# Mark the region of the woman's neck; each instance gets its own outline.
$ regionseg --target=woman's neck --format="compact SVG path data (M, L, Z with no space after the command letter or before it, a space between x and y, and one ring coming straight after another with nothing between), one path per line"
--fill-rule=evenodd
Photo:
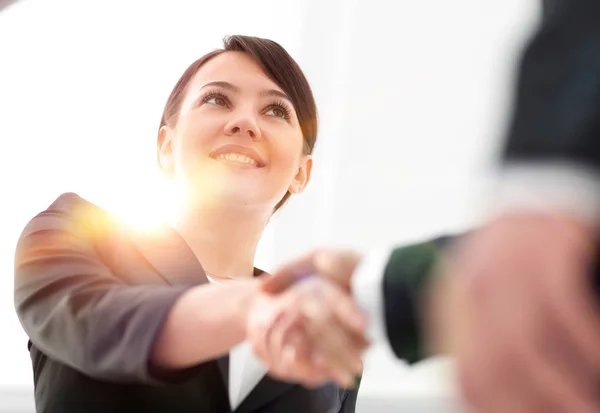
M254 271L254 260L258 243L271 214L255 210L251 211L236 207L215 206L204 206L182 211L175 225L178 231L188 244L208 274L214 279L231 279L252 278Z

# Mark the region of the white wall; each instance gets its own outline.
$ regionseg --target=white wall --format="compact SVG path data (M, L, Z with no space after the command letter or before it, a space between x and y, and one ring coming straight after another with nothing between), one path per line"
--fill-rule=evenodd
M222 35L237 33L271 37L285 46L304 68L314 88L322 119L313 183L306 193L289 203L275 219L262 246L260 260L268 268L315 245L327 243L366 249L378 244L402 242L468 227L476 222L490 177L489 167L503 124L515 54L539 9L536 0L430 0L389 2L385 0L306 0L302 2L242 1L214 2L176 1L162 2L122 1L23 1L0 15L0 118L4 156L0 166L1 200L0 226L0 325L5 337L0 343L0 385L32 382L26 345L12 307L12 255L18 234L27 221L61 192L72 191L129 216L149 197L156 180L154 148L156 128L164 100L181 71L194 59L219 45ZM448 392L448 382L439 379L437 363L428 363L400 380L397 374L404 366L391 364L386 350L377 350L369 356L363 394L429 394ZM132 169L130 159L139 160Z

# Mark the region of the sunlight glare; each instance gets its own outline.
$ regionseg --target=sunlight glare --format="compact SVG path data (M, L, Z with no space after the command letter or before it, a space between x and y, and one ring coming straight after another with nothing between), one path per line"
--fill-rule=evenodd
M138 231L147 232L152 232L159 231L165 224L173 226L177 220L180 202L171 186L163 179L159 178L148 185L137 188L136 196L125 196L112 190L99 194L100 204L115 215L127 225Z

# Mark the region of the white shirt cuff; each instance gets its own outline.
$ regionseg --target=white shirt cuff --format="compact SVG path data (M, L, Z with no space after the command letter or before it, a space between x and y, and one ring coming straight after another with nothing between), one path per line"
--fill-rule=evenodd
M387 342L387 334L385 324L385 320L383 294L383 278L386 266L390 258L393 248L389 247L374 249L362 258L352 277L351 284L352 293L357 302L365 314L368 322L367 333L368 338L371 342L376 343Z
M580 165L555 162L540 163L536 162L508 163L500 174L495 198L493 199L492 212L496 213L514 210L529 210L545 212L558 212L567 214L592 225L600 225L600 175L597 171Z

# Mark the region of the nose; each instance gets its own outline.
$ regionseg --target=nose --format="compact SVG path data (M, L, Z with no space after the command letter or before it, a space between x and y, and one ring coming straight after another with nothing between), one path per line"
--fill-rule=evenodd
M229 136L245 136L249 137L254 140L261 139L261 133L260 129L257 124L255 117L250 114L246 113L240 113L235 116L226 124L225 129L225 134Z

